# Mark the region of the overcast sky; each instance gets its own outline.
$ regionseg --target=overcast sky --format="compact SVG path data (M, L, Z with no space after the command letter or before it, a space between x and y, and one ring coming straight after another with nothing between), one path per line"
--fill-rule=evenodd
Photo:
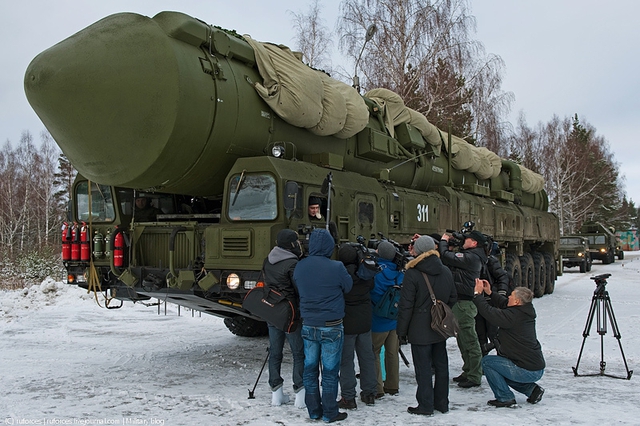
M638 149L637 128L640 124L640 94L638 42L640 38L640 0L611 0L607 2L589 0L471 0L472 13L477 19L477 39L484 43L487 52L501 56L506 64L506 75L502 90L513 92L516 98L511 117L512 124L520 111L524 112L530 128L539 122L548 122L554 114L562 118L577 114L597 129L597 133L607 139L626 179L627 196L640 205L640 156ZM3 62L0 71L0 142L8 141L17 144L23 131L28 130L38 139L44 127L27 102L23 91L23 78L27 65L40 52L98 20L113 13L129 11L151 16L163 10L181 11L215 25L249 34L255 39L293 45L292 17L289 11L302 12L307 10L308 2L304 0L255 1L185 0L118 0L100 1L78 0L28 0L16 1L0 0L0 36ZM332 29L338 14L339 0L321 0L325 24Z

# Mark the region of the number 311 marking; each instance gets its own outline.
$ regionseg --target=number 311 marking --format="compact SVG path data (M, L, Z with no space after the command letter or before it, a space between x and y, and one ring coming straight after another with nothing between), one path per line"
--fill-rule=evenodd
M417 204L417 220L420 222L428 222L429 220L428 216L429 210L428 205Z

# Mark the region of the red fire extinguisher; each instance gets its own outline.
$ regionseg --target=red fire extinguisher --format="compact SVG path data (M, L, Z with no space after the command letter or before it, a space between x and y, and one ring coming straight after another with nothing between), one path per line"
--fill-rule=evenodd
M124 249L123 244L124 240L123 237L122 232L118 229L114 238L114 243L113 241L114 247L113 251L114 261L114 267L122 267L124 263Z
M72 237L71 232L71 228L66 221L64 222L62 228L62 260L67 261L71 260L71 241Z
M79 228L78 224L74 222L72 229L71 255L71 260L78 261L80 260L80 241Z
M80 261L89 261L90 257L90 245L88 239L88 231L86 223L82 222L80 229Z

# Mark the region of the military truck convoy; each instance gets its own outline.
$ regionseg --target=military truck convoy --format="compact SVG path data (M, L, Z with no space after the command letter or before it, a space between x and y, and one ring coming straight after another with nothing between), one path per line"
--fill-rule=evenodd
M307 201L311 196L321 199L321 214L335 224L338 242L377 238L380 233L406 246L414 234L439 234L473 220L478 231L491 235L502 249L503 263L517 285L529 286L538 297L553 291L560 264L558 218L550 212L541 176L434 127L420 114L405 107L399 97L386 89L375 89L361 96L355 89L303 64L287 47L253 41L178 12L162 12L151 18L132 13L110 15L39 54L25 72L25 91L31 105L79 174L72 188L69 219L62 233L63 259L70 284L100 289L110 298L133 302L156 298L221 317L232 332L247 336L265 333L264 324L241 307L245 293L258 284L262 262L275 243L276 232L286 227L297 231L304 240L314 228L328 225L307 215ZM142 214L134 208L137 199L145 197L156 210L155 218L140 220ZM330 191L322 185L331 177Z

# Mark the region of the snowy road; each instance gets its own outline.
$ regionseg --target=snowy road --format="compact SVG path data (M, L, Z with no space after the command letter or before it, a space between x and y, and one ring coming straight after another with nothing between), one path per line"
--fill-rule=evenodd
M247 399L266 355L268 338L240 338L229 333L220 319L183 310L178 317L175 305L158 314L157 308L128 303L118 310L101 309L83 290L53 282L45 282L27 291L0 292L0 331L2 338L0 413L5 424L27 424L206 425L292 425L317 423L308 420L307 412L290 406L272 407L265 371L255 392L256 399ZM636 375L630 381L604 377L574 377L571 367L575 366L595 285L590 276L611 272L607 287L622 336L621 341L630 370L637 369L640 352L640 299L640 252L625 252L626 259L610 265L594 264L591 274L580 274L576 268L566 270L557 282L555 293L534 300L538 316L538 333L547 363L547 369L540 383L547 391L539 405L529 405L522 395L516 395L520 407L513 409L496 409L485 404L493 396L485 380L480 388L462 390L452 383L450 389L450 412L429 418L427 423L437 425L464 424L483 425L546 424L640 424L640 389ZM406 407L415 404L413 370L401 365L400 393L377 401L372 408L360 403L343 424L374 425L400 425L423 424L426 419L407 414ZM600 359L600 341L594 321L579 367L579 373L598 372ZM610 328L604 338L606 370L609 374L626 375L618 343ZM451 376L459 374L461 361L455 340L448 341ZM291 355L285 352L285 389L290 390ZM402 348L411 361L410 347Z

